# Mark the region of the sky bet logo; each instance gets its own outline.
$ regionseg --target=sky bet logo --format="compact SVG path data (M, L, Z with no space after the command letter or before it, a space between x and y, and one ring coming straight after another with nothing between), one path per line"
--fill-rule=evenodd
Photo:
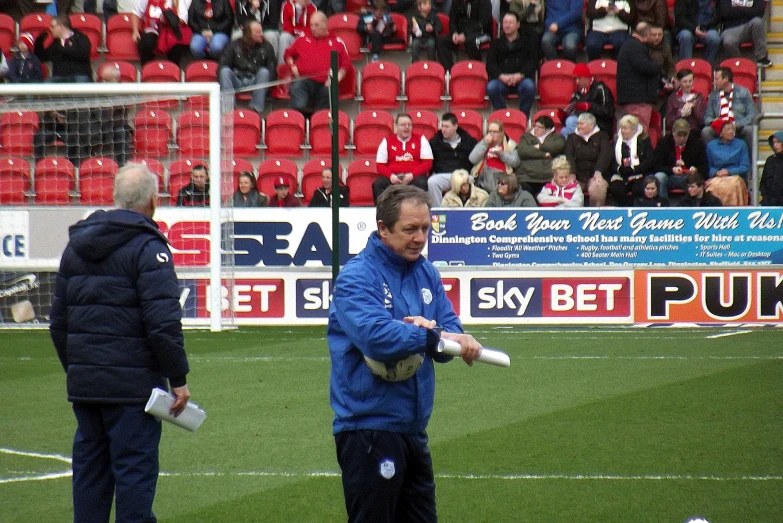
M330 300L331 296L331 279L298 279L296 282L296 316L299 318L327 318L329 313Z

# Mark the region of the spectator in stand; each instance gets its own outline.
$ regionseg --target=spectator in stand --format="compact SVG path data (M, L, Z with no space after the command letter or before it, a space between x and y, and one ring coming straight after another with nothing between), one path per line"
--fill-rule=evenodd
M450 16L450 35L438 36L437 45L437 52L438 58L447 72L451 69L453 62L453 54L462 45L470 60L482 60L480 48L482 43L491 41L492 35L492 6L489 0L454 0L451 5Z
M623 46L617 59L617 104L625 114L632 114L638 117L645 129L649 129L650 122L653 106L657 101L660 89L660 78L661 68L659 64L652 59L647 43L649 34L649 25L644 22L639 22L636 27L631 37Z
M636 0L636 22L645 22L651 26L657 26L664 29L664 39L670 48L672 43L671 32L669 22L669 10L667 0Z
M289 193L290 187L288 182L282 176L276 180L274 187L275 189L275 194L271 199L269 203L269 207L300 207L300 201L293 195Z
M706 144L713 140L717 135L711 126L714 119L733 119L737 128L736 132L745 141L749 151L752 147L752 128L754 120L758 112L750 91L746 88L733 82L733 71L727 67L721 67L714 72L715 90L709 94L704 120L704 127L702 131L702 139Z
M450 187L453 172L462 169L469 171L474 167L469 158L470 154L478 141L466 131L458 126L458 118L452 113L444 113L441 118L440 129L429 141L433 156L432 173L428 179L428 191L434 207L440 207L444 191Z
M196 207L210 207L210 190L208 170L205 164L197 164L192 168L191 177L191 182L179 190L177 198L177 206Z
M740 47L742 43L749 42L753 43L753 53L757 66L765 68L774 65L767 55L767 48L766 29L764 19L766 4L766 0L747 0L743 1L731 0L716 0L714 7L714 22L722 26L721 39L724 58L741 57Z
M641 197L644 193L643 178L654 170L655 159L654 152L649 136L635 115L624 115L618 123L619 129L614 141L614 152L611 170L612 174L609 185L609 191L616 205L623 206L630 206L633 201L626 196L629 192L632 198ZM662 173L658 173L661 180L661 194L666 194L666 176Z
M688 195L681 200L679 206L684 207L721 207L722 204L720 200L705 190L705 182L701 174L697 173L688 174L687 185L687 191Z
M269 207L269 199L267 195L258 191L256 178L252 172L244 171L239 174L238 185L232 199L234 207Z
M773 155L767 158L764 167L760 183L761 205L766 206L783 206L783 132L779 131L769 137L769 144L773 151Z
M538 195L537 199L540 206L545 207L571 208L578 207L582 207L584 203L584 195L579 184L571 173L571 167L568 158L563 155L556 157L552 162L552 178L550 182L546 183Z
M188 50L193 34L187 23L188 19L188 7L189 3L185 0L137 0L136 6L133 10L132 24L133 30L132 37L133 41L137 42L140 61L142 65L154 59L156 55L163 55L169 60L179 65L183 57Z
M595 116L588 112L579 115L575 132L566 138L566 155L570 163L583 192L589 194L591 206L601 206L605 204L608 185L607 181L612 157L612 149L609 136L601 131L597 126Z
M658 143L656 150L656 162L654 170L659 173L667 176L667 189L686 189L688 175L695 173L708 173L706 147L697 133L691 132L692 128L686 119L677 119L672 126L672 132L663 137ZM662 198L668 196L661 194Z
M95 110L91 118L93 127L91 152L93 156L99 155L113 157L119 166L123 166L130 157L133 134L133 129L128 123L133 107L129 105L115 105ZM103 83L119 83L121 79L120 69L113 67L104 67L101 71L99 81Z
M558 58L556 47L562 43L563 57L568 60L576 61L577 56L584 31L582 23L582 18L584 7L584 0L546 0L545 5L545 19L544 24L545 30L540 43L545 59L554 59Z
M281 12L283 0L237 0L236 7L236 20L238 29L234 30L233 39L242 37L242 29L247 21L254 20L262 24L264 36L264 40L271 44L276 58L280 56L279 49L280 26Z
M686 120L690 127L694 132L700 132L704 125L704 120L707 106L707 102L702 94L693 91L694 79L694 73L688 69L681 69L677 74L677 82L680 88L667 98L665 113L667 131L671 132L673 124L680 119Z
M744 141L736 138L736 124L731 120L725 120L715 119L711 125L718 137L707 144L707 155L709 174L707 184L710 191L722 202L723 206L737 206L748 205L748 195L747 182L750 171L750 157L747 146Z
M501 0L500 5L500 10L501 14L505 14L504 7L509 12L513 12L517 14L521 22L521 27L528 27L536 33L539 43L544 31L545 0Z
M234 22L234 15L232 7L228 0L191 0L188 15L188 23L193 32L193 36L190 43L190 48L192 56L199 60L209 57L214 60L218 60L221 56L223 51L230 41Z
M636 18L635 2L628 0L588 0L586 14L588 25L585 43L588 60L598 59L601 55L604 45L611 43L616 60L622 46L629 37L629 30Z
M230 42L220 57L218 75L221 90L230 91L245 87L266 83L276 78L276 61L273 48L269 43L265 41L262 26L258 21L249 19L243 28L243 38ZM249 107L260 114L264 112L267 87L253 89Z
M392 18L385 0L374 0L371 10L366 13L361 15L357 24L357 32L364 37L369 46L372 57L371 61L376 62L380 60L380 53L384 44L395 43L403 43L402 40L395 36L397 28L393 18Z
M503 123L497 120L488 122L488 131L483 140L477 142L469 156L470 161L474 166L471 173L479 186L490 192L497 188L497 181L501 174L512 174L514 169L519 166L520 159L515 149L517 144L505 134ZM514 178L514 185L517 185L516 178Z
M48 111L42 115L39 128L34 136L34 155L37 161L46 155L46 145L65 143L68 159L78 168L82 160L90 157L90 148L91 134L90 129L93 110L88 108L81 108L62 111Z
M321 12L317 12L312 15L310 22L311 35L297 39L291 47L287 49L283 56L286 63L291 67L291 71L294 78L307 77L293 82L290 89L291 102L289 106L302 112L311 112L329 107L329 87L331 80L328 73L330 61L330 51L334 50L338 51L338 82L342 80L346 74L354 74L350 58L343 40L330 34L327 25L327 16Z
M34 48L34 37L29 33L25 32L20 34L17 43L17 52L12 55L9 65L9 69L7 74L7 78L10 83L34 83L43 82L43 68L40 59L32 52Z
M693 57L694 43L701 43L705 44L704 57L714 68L718 63L721 39L713 18L713 0L675 0L674 9L674 33L679 44L679 60Z
M633 203L632 207L669 207L669 200L662 197L660 191L660 183L658 178L654 175L648 175L643 180L643 187L644 192L643 196L635 197Z
M672 54L670 45L664 41L664 31L661 26L651 25L649 31L649 36L647 44L650 48L650 56L660 67L660 72L661 84L664 91L671 92L676 87L676 76L675 65Z
M528 132L523 135L517 145L517 153L520 159L520 163L516 170L517 179L521 187L535 196L537 196L546 183L552 180L553 159L564 153L565 149L565 139L555 131L555 124L549 116L540 116L535 121Z
M503 36L491 42L487 56L486 66L489 79L486 90L493 109L506 109L506 97L510 92L519 95L519 110L529 117L531 108L536 96L535 77L539 61L538 54L538 40L536 35L528 26L521 30L518 14L509 12L504 15L502 22Z
M486 207L538 207L535 198L527 191L519 187L516 178L513 174L501 173L497 179L496 188L490 193L486 203Z
M88 37L82 33L72 29L70 19L65 15L53 17L50 22L50 32L53 40L48 47L43 47L48 34L44 31L39 34L34 45L34 52L41 62L52 61L51 77L47 81L54 82L71 83L76 82L80 83L93 82L90 56L91 52L91 43Z
M281 9L281 29L278 46L279 58L278 63L282 64L285 61L284 56L286 51L294 42L300 36L311 36L311 24L312 16L316 13L317 9L310 0L285 0Z
M332 207L332 198L333 194L332 189L333 179L331 169L324 169L322 172L322 182L323 184L321 188L316 189L310 202L308 207ZM339 203L339 207L347 207L350 205L349 198L349 189L340 183L338 183Z
M427 59L434 62L437 58L437 39L443 28L440 18L432 9L432 0L417 0L417 6L418 12L411 17L411 35L412 39L411 46L412 62L419 61L422 47L427 50Z
M472 177L466 169L457 169L452 174L450 179L451 189L442 198L441 207L471 208L484 207L488 199L489 195L486 191L476 186L472 182Z
M406 114L397 114L395 121L395 133L381 141L377 150L376 163L379 176L372 182L373 199L377 201L379 197L390 185L409 184L414 185L426 191L428 189L427 176L432 166L433 154L429 143L424 136L413 132L413 125L411 117Z
M601 131L605 132L607 136L612 136L614 129L615 103L613 94L607 85L603 82L595 79L586 64L580 62L574 69L576 88L570 102L561 115L561 120L565 123L561 133L565 139L576 130L578 116L584 112L589 112L594 116Z

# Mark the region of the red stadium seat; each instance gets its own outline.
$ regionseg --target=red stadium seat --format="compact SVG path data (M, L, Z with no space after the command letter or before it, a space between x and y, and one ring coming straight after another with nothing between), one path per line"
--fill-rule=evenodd
M369 3L365 0L347 0L346 3L345 11L349 13L358 13L367 8Z
M74 165L65 157L50 157L39 160L35 167L34 181L35 191L35 202L39 204L70 204L70 193L73 187L75 171Z
M405 51L407 48L409 35L408 26L408 20L403 14L392 12L390 14L395 23L395 30L394 38L400 42L394 43L386 43L382 45L382 50L387 51L395 50L400 51Z
M38 114L32 111L12 111L3 113L0 117L0 152L4 155L33 156L34 148L34 137L39 128L39 118Z
M702 94L706 99L712 89L714 80L713 77L713 70L711 64L705 60L697 58L689 58L678 61L675 65L675 69L678 73L682 69L690 69L694 74L694 83L693 90Z
M119 170L119 166L112 158L92 157L81 162L79 170L78 190L80 194L80 203L84 205L109 206L114 204L113 194L114 184L114 178Z
M12 17L4 13L0 13L0 48L5 53L10 55L9 51L15 45L16 39L16 22ZM5 58L10 59L9 55Z
M38 35L43 32L48 32L50 29L50 24L52 16L44 13L31 13L22 17L19 23L19 34L27 32L32 34L35 39L37 39ZM51 41L51 35L50 35L45 44L47 47Z
M243 172L250 172L255 178L257 175L255 168L249 160L241 158L236 158L230 161L224 161L222 164L222 169L223 173L227 172L231 172L233 176L232 186L224 188L223 194L232 194L238 186L239 175Z
M487 118L488 123L495 120L499 120L503 123L505 134L516 142L518 142L520 138L527 130L527 118L523 112L515 109L500 109L490 114Z
M178 120L177 131L177 143L179 146L179 153L181 157L207 157L209 154L209 111L204 111L194 110L182 112Z
M140 163L146 166L152 172L158 177L159 183L159 192L164 192L165 168L159 160L152 158L133 158L132 162Z
M291 160L281 158L276 159L267 159L259 164L257 181L258 189L269 196L275 195L274 184L278 178L282 177L289 183L289 194L295 194L298 186L297 180L298 176L298 170L296 164Z
M97 74L98 79L100 80L103 70L109 68L114 68L120 71L120 82L134 83L138 81L138 76L139 72L133 64L127 61L108 61L103 63L98 67Z
M322 186L322 180L321 176L324 169L331 169L331 161L327 159L314 159L307 162L303 167L302 172L301 191L303 195L303 205L308 205L315 191ZM339 166L337 175L342 181L342 167Z
M198 165L202 165L206 166L206 162L202 160L184 159L180 159L172 162L169 166L168 171L169 171L167 188L174 200L180 189L190 183L191 179L191 174L194 167Z
M428 141L436 134L439 129L439 118L435 113L425 110L419 110L417 111L411 111L407 113L411 117L413 125L413 132L424 135Z
M0 205L22 205L27 204L30 178L30 165L26 160L16 157L9 157L7 158L0 158Z
M381 61L365 65L361 73L360 94L361 105L363 109L397 109L400 104L399 98L401 94L401 72L399 67L395 62Z
M462 128L466 131L473 137L478 140L481 140L485 135L482 115L476 111L468 109L456 111L453 113L457 116L458 122L458 126Z
M362 111L355 116L354 123L354 128L353 139L355 146L354 156L367 156L376 157L378 146L382 140L393 133L394 127L394 119L391 114L385 111Z
M372 183L378 176L376 164L375 160L365 159L353 160L349 165L346 178L346 185L349 190L349 200L351 206L374 206L374 201L372 189Z
M103 40L103 23L97 15L85 13L79 13L77 14L71 14L69 17L73 29L79 31L89 38L91 45L91 59L99 58Z
M575 79L573 75L575 64L571 61L557 59L559 60L549 60L543 63L539 71L538 88L539 100L537 105L539 109L554 108L564 108L569 102L575 90Z
M198 60L190 63L185 69L184 74L184 82L218 82L217 76L218 64L215 60ZM186 109L198 109L209 110L209 97L205 95L195 95L189 97L186 102Z
M609 59L598 59L588 62L587 66L594 78L605 83L612 93L616 100L617 69L617 65L616 61Z
M406 109L441 109L444 103L445 91L445 71L442 65L437 62L427 61L418 61L408 66L405 72L405 85Z
M754 97L758 91L758 70L754 61L746 58L729 58L720 63L720 67L727 67L732 70L734 82L748 89Z
M349 55L352 61L357 61L362 59L361 49L364 43L362 36L358 34L356 30L359 19L357 15L350 12L331 15L328 20L328 28L330 32L344 41Z
M168 60L154 60L145 64L141 70L141 82L150 83L180 82L182 73L178 65ZM152 102L147 102L142 105L148 108L171 109L177 109L180 103L175 99L165 99Z
M255 111L244 109L236 109L233 113L233 148L235 156L246 157L259 157L261 138L261 118Z
M442 29L438 36L445 36L450 35L450 21L449 14L441 12L438 12L437 15L441 21Z
M281 156L298 157L303 154L303 146L306 142L306 121L304 117L299 111L292 109L279 109L269 113L266 117L264 125L264 135L263 140L267 156Z
M332 148L331 123L331 112L327 109L318 111L312 115L310 120L309 143L311 147L310 156L330 156ZM338 155L345 156L347 152L346 147L349 139L350 127L350 120L346 112L339 111L338 116Z
M136 154L143 157L167 157L169 154L169 145L171 142L173 125L171 115L165 111L152 109L139 109L136 113L134 120L134 141Z
M106 34L105 38L107 50L105 57L108 60L123 60L138 61L139 59L137 43L132 40L132 19L133 15L130 13L119 13L110 17L106 22Z
M550 117L555 125L555 132L559 133L563 127L563 123L559 117L559 110L553 109L543 109L536 112L529 122L535 122L539 117L544 116Z
M488 77L485 65L482 61L464 60L454 64L451 70L449 83L450 109L463 108L478 109L487 107L487 101L485 98Z

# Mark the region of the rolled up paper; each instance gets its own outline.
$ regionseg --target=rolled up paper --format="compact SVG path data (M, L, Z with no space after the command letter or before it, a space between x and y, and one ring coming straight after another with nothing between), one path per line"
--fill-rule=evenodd
M480 356L475 361L503 367L510 367L510 359L508 355L500 350L483 347ZM437 347L438 352L457 357L461 356L462 348L460 344L451 340L441 339Z

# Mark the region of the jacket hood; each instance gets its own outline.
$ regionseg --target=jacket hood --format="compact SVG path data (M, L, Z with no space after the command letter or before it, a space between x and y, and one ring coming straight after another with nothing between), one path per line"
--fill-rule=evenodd
M145 215L135 211L127 210L115 210L107 211L99 210L69 228L70 245L80 258L90 261L99 261L105 258L119 248L138 236L145 234L150 234L158 237L167 244L167 240L153 220Z
M777 131L770 136L768 140L770 147L772 147L772 142L773 138L777 138L779 141L783 142L783 131Z

